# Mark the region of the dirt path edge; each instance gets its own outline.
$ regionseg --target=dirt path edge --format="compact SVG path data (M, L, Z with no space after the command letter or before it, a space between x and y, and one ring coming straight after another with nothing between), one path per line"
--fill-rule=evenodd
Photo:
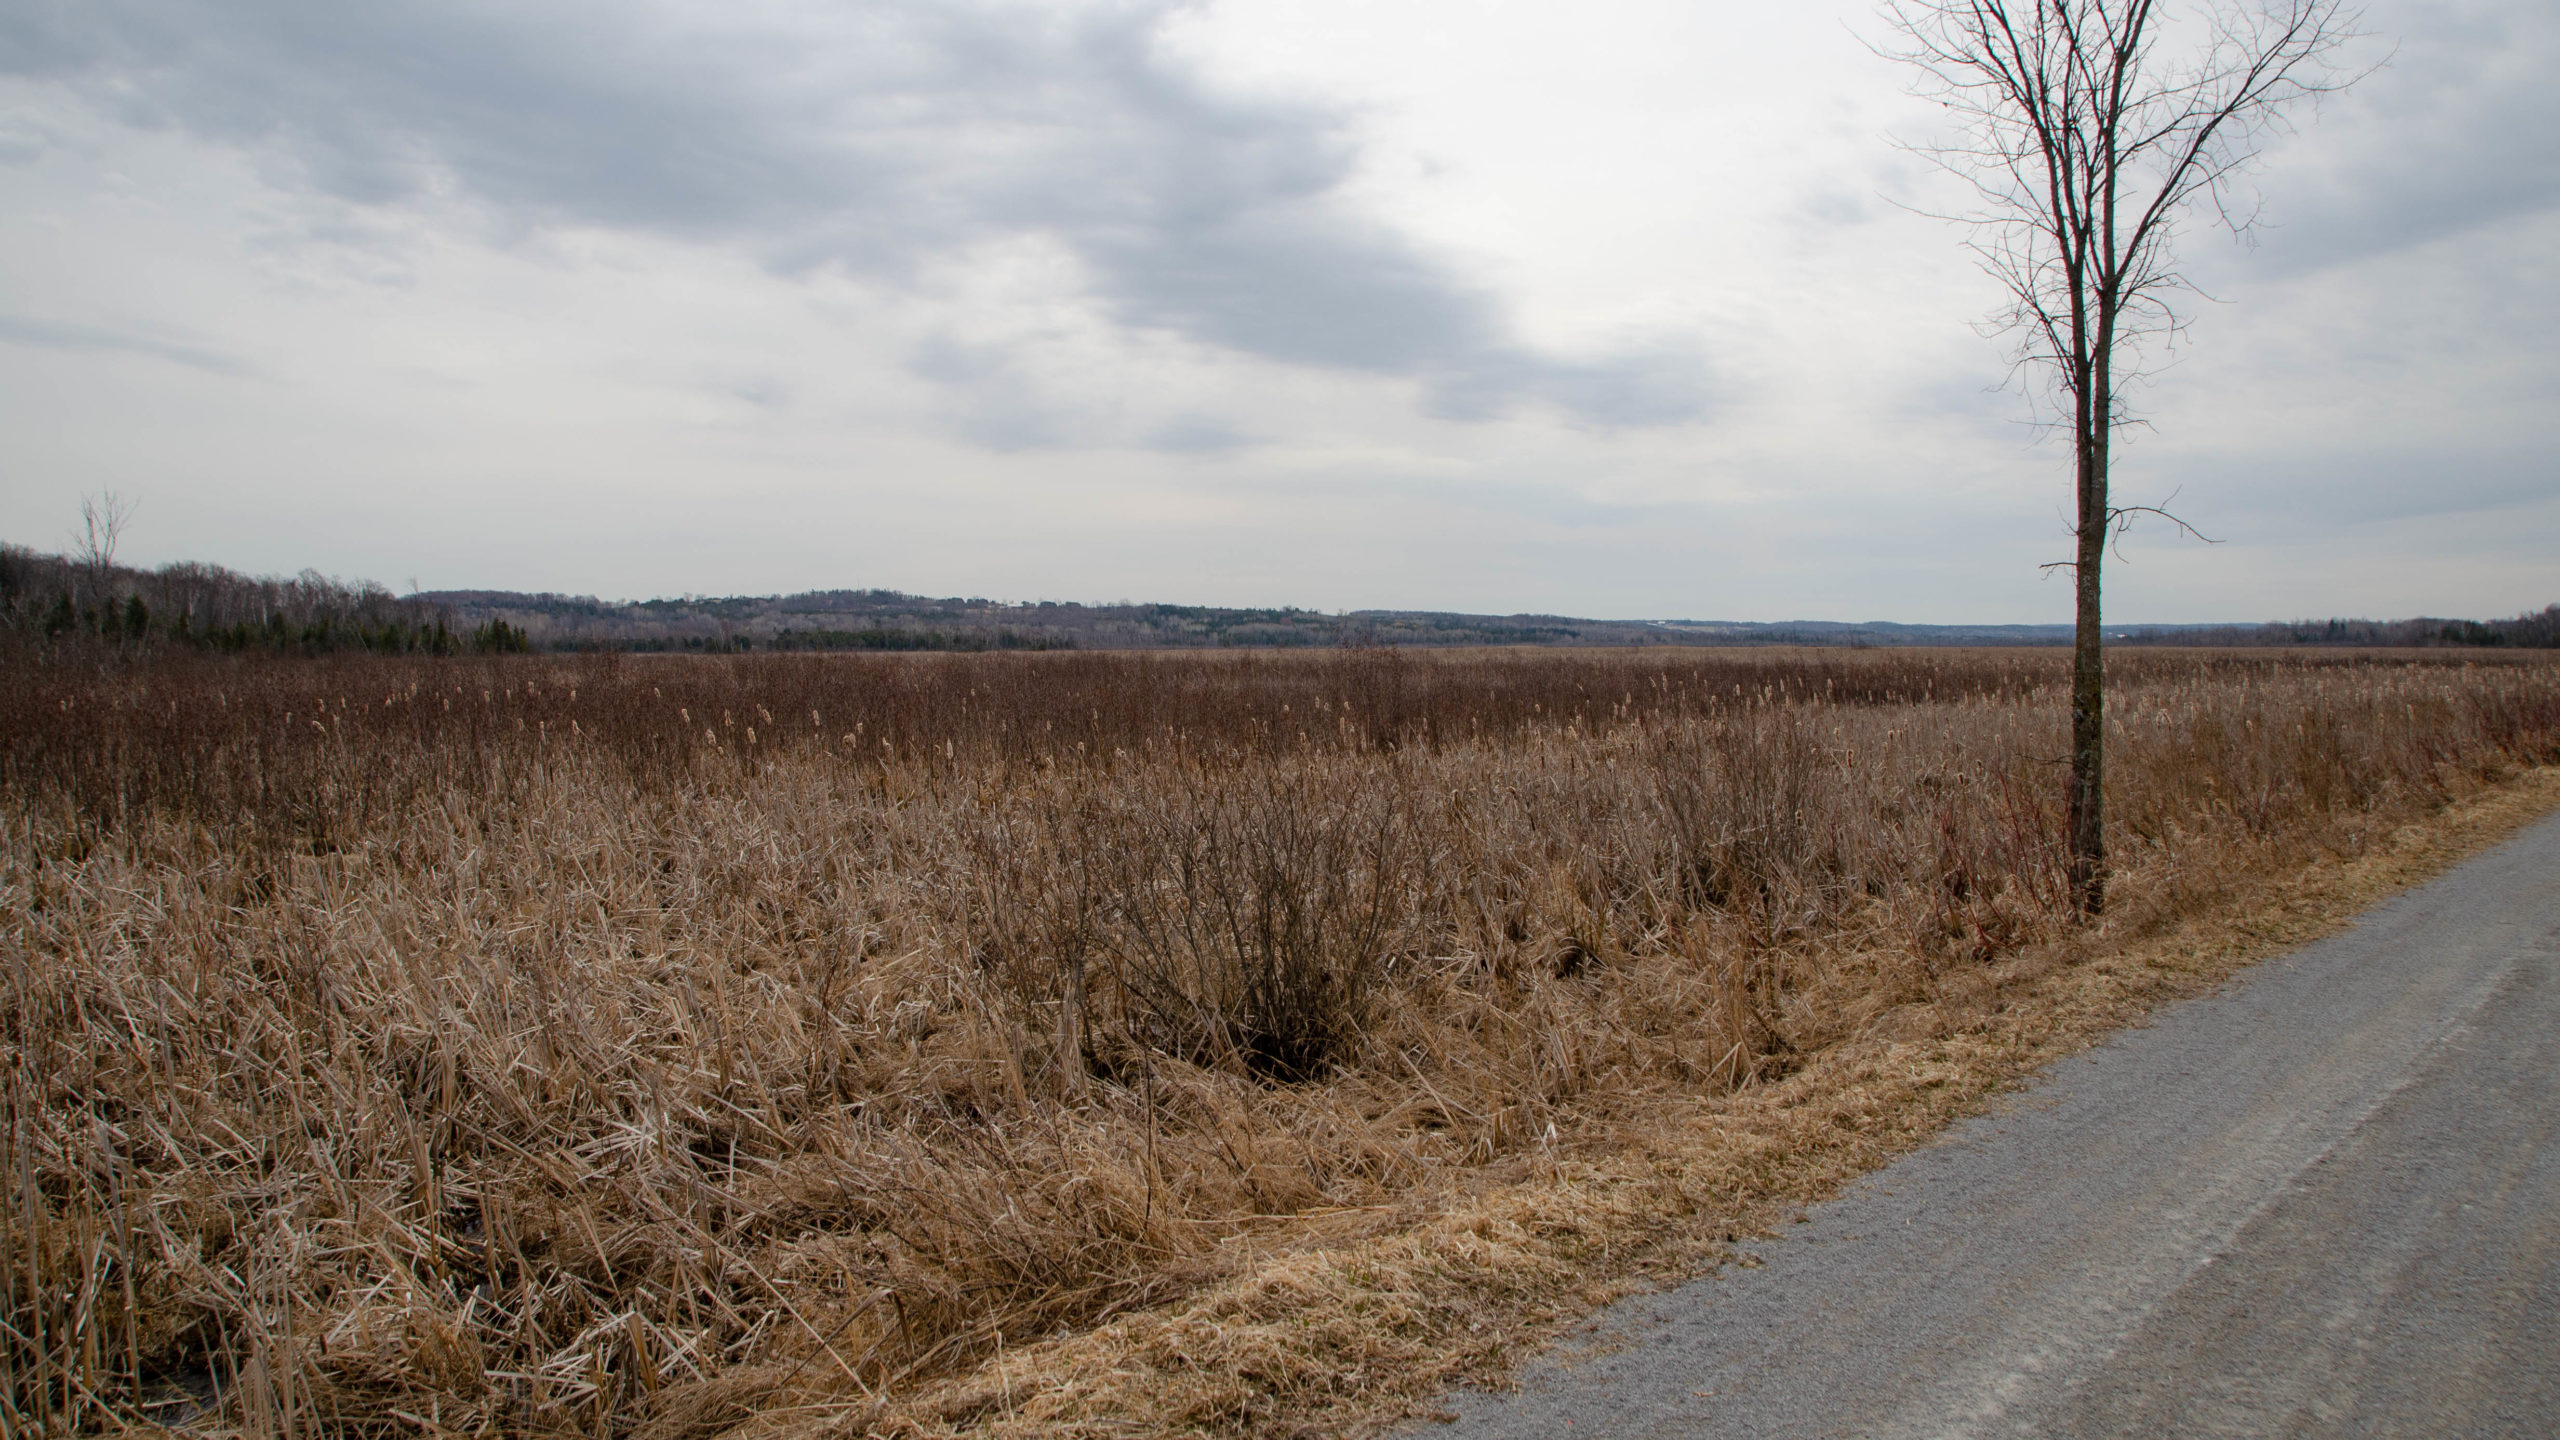
M821 1422L823 1432L923 1436L1367 1435L1442 1409L1438 1397L1457 1385L1498 1388L1559 1336L1606 1304L1700 1275L1733 1256L1732 1242L1761 1233L1925 1142L2054 1061L2075 1054L2164 1006L2211 990L2251 964L2340 931L2372 904L2437 876L2560 808L2560 766L2527 770L2351 857L2322 856L2296 872L2239 886L2214 913L2140 933L2103 928L2064 947L2022 955L1932 1005L1908 1007L1871 1036L1824 1053L1781 1082L1731 1095L1699 1098L1620 1138L1616 1153L1545 1160L1529 1180L1468 1194L1384 1232L1276 1252L1265 1265L1163 1309L1124 1316L1094 1331L1008 1352L979 1370L912 1398ZM807 1421L772 1413L739 1428L740 1437L812 1433Z

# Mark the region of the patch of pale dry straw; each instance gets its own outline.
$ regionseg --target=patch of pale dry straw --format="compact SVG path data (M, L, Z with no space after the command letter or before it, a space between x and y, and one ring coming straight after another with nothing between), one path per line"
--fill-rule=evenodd
M10 1042L0 1176L9 1193L0 1394L19 1417L281 1433L1284 1433L1367 1424L1504 1364L1573 1316L1901 1149L2024 1067L2346 909L2518 795L2518 767L2560 756L2560 683L2547 665L2295 664L2221 655L2139 657L2119 669L2115 908L2095 933L2069 922L2057 858L2058 664L2014 654L1888 657L1306 657L1262 663L1028 656L928 662L381 664L44 677L0 697L0 779L13 799L0 864L0 1025Z

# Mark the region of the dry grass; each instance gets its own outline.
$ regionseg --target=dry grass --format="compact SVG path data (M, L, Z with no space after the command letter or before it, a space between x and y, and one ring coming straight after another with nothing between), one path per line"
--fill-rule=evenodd
M0 707L7 1074L0 1118L0 1419L263 1433L1290 1433L1398 1413L1453 1377L1488 1374L1570 1314L1905 1146L2005 1078L2424 868L2450 844L2553 797L2526 772L2560 757L2560 673L2543 664L2156 653L2118 663L2114 912L2097 933L2066 923L2058 849L2061 661L2037 652L1756 654L370 662L18 670Z

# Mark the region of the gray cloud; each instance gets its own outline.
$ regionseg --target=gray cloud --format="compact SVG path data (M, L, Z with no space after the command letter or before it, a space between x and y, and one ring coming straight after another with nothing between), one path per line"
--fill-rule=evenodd
M1816 227L1836 228L1864 224L1875 217L1868 197L1841 186L1826 186L1808 191L1798 200L1792 217L1800 223Z
M114 352L144 355L213 374L245 378L257 372L247 361L216 348L128 331L95 326L59 323L18 316L0 315L0 342L69 351Z
M1147 448L1174 454L1209 455L1233 453L1252 444L1251 437L1235 425L1214 416L1190 414L1177 417L1157 429L1146 441Z
M1712 382L1701 357L1694 350L1674 345L1635 348L1595 361L1542 355L1516 348L1488 348L1466 367L1433 376L1424 396L1430 412L1445 419L1471 420L1491 418L1526 400L1549 403L1584 421L1604 427L1634 427L1674 423L1697 417Z
M1699 356L1669 347L1584 363L1543 356L1512 339L1498 298L1396 232L1361 219L1338 195L1358 156L1340 115L1311 105L1219 95L1162 57L1156 31L1178 0L1137 0L1076 7L896 0L818 10L706 9L699 18L598 0L535 7L470 0L377 0L357 6L281 0L56 0L0 17L0 72L56 81L126 123L180 129L271 158L289 184L364 207L463 199L511 230L593 225L744 248L781 272L833 266L894 282L977 241L1027 233L1050 236L1082 260L1100 305L1119 323L1285 362L1422 379L1442 414L1472 417L1535 401L1601 425L1645 425L1697 418L1707 391Z
M2427 518L2488 514L2548 503L2560 493L2560 469L2541 448L2490 443L2454 452L2402 445L2367 446L2348 452L2323 447L2304 454L2179 457L2178 479L2196 478L2180 506L2249 526L2281 525L2299 533L2316 534L2369 525L2389 525Z
M2375 45L2395 45L2389 61L2316 117L2306 115L2306 144L2276 148L2263 184L2273 198L2260 237L2267 260L2279 269L2308 270L2401 250L2560 205L2560 88L2550 84L2552 66L2560 63L2560 27L2537 8L2419 3L2379 8L2369 19Z
M910 372L942 385L951 400L949 420L958 434L985 448L1005 453L1070 444L1081 437L1076 418L1052 404L1005 347L975 344L947 335L934 335L914 348L907 357Z

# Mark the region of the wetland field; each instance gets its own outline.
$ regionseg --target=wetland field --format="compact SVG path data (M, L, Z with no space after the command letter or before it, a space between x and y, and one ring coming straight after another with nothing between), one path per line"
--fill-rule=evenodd
M2072 916L2061 849L2068 653L2057 650L1656 650L1295 653L11 659L0 716L0 1432L384 1435L1326 1434L1502 1364L1581 1305L1581 1276L1679 1255L1788 1196L1811 1123L1717 1129L1775 1106L1881 1154L1987 1084L1964 1069L2026 987L2203 925L2243 934L2298 884L2394 847L2560 763L2560 664L2483 651L2140 650L2111 656L2108 915Z

